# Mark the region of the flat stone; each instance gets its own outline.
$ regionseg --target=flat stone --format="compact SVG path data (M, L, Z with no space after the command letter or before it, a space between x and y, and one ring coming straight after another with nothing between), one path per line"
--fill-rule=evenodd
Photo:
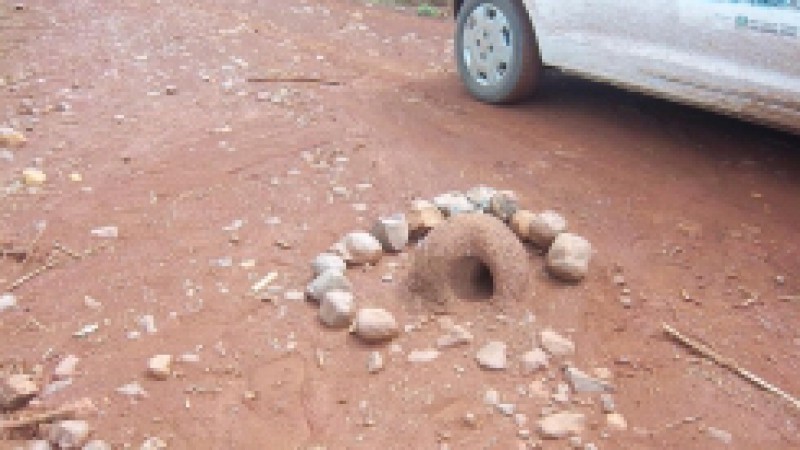
M537 424L538 430L541 436L548 439L555 439L564 438L573 435L579 435L585 430L586 424L586 419L583 413L569 412L559 412L547 416L539 420Z
M339 255L331 253L321 253L314 258L311 265L314 276L316 277L329 270L337 270L343 273L346 269L346 264L343 258Z
M79 448L88 439L90 428L88 422L81 420L63 420L53 424L48 433L48 440L54 445L62 449L68 449Z
M373 351L369 353L367 364L367 369L369 373L373 374L382 371L384 367L384 363L382 355L379 351Z
M600 392L613 392L613 386L606 382L592 377L580 370L574 367L566 367L564 370L565 376L574 391L579 393Z
M445 193L433 198L433 204L442 211L443 214L447 217L452 217L456 215L475 212L477 207L462 193L453 191Z
M358 337L366 342L373 343L391 340L397 336L399 332L399 328L397 322L392 314L384 309L374 308L364 308L357 312L353 328L353 331Z
M343 272L333 269L322 273L307 285L306 292L308 297L316 301L321 302L327 292L336 290L349 292L353 286L346 277Z
M418 199L412 201L409 209L405 216L408 224L410 236L417 237L427 232L445 221L445 217L439 208L427 200Z
M321 303L319 313L319 317L322 323L331 328L340 328L348 326L351 323L355 313L355 305L352 293L346 291L334 290L326 292Z
M74 376L77 365L81 359L74 355L68 355L62 359L55 368L53 374L54 378L59 379L65 379Z
M531 223L534 219L536 215L532 212L527 210L517 210L511 218L509 225L512 230L521 240L526 241L530 239L530 229Z
M521 366L524 374L530 374L545 368L548 366L548 355L539 347L525 353L521 357Z
M383 250L381 244L375 237L368 233L362 231L350 232L343 238L342 243L344 247L344 258L347 263L355 265L368 264L374 264L378 262L383 254Z
M118 393L125 396L133 398L144 398L148 396L147 392L144 389L139 383L134 381L119 387L115 390Z
M468 344L473 341L473 336L467 329L460 325L454 324L447 329L447 334L440 336L437 340L437 347L441 348L445 348Z
M496 192L494 188L482 185L480 185L470 189L466 192L466 196L470 202L472 202L478 210L485 212L489 212L491 199Z
M11 410L20 408L26 405L37 393L39 389L32 376L27 374L11 374L0 380L0 409L5 410Z
M567 228L567 222L561 215L554 211L548 210L534 215L529 223L528 234L531 242L540 247L547 250L559 234L566 232Z
M556 238L550 247L546 257L546 266L549 272L556 277L568 281L580 281L587 275L592 249L591 244L584 238L574 234L568 233L561 233Z
M173 359L172 355L164 354L160 354L152 357L148 360L148 374L153 378L159 380L165 380L171 375L171 364Z
M22 132L16 130L12 128L6 127L0 127L0 147L14 148L18 148L24 146L27 142L27 140Z
M503 370L507 368L506 343L499 341L491 341L486 344L477 352L476 357L477 362L482 368L492 370Z
M729 445L733 442L733 437L731 433L725 430L708 426L706 430L707 435L725 445Z
M434 349L425 349L421 350L413 350L408 354L407 360L412 363L422 363L429 362L433 361L438 358L440 354L438 350Z
M551 355L559 357L572 355L575 351L575 346L572 341L551 330L544 330L539 334L541 346Z
M517 210L518 208L518 199L515 193L509 190L504 190L495 192L490 201L490 212L496 217L503 221L508 222Z
M618 413L611 413L606 415L606 424L608 428L613 431L622 431L627 430L628 426L624 416Z
M393 215L379 218L374 225L372 229L372 233L380 243L384 251L394 253L402 251L408 243L409 237L409 225L404 214L395 214Z

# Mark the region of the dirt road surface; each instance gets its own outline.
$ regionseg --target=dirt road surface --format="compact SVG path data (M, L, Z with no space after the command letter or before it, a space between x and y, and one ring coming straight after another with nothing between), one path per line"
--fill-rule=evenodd
M671 324L796 396L800 394L800 139L687 107L554 73L548 75L537 98L517 107L499 108L476 103L467 96L452 68L452 20L427 18L346 0L26 1L21 12L4 0L0 14L0 123L25 131L28 145L4 151L0 164L0 244L29 250L26 258L0 258L0 294L22 275L43 264L56 241L76 251L98 248L81 260L61 255L59 264L15 289L17 307L0 311L0 361L3 372L34 371L48 385L55 365L69 354L81 358L69 385L35 401L41 409L88 396L100 411L89 419L93 435L118 448L137 448L154 435L173 448L353 449L528 448L539 441L534 422L557 407L528 393L530 381L558 382L562 360L535 377L519 372L518 355L532 348L537 331L550 327L572 338L577 350L571 361L585 370L609 369L617 411L627 419L627 431L610 430L594 412L580 441L604 449L696 448L785 449L800 447L800 411L672 342L661 331L662 321ZM568 286L545 276L540 255L531 254L535 283L528 297L503 306L469 301L455 307L454 320L469 325L475 341L426 363L407 362L409 351L434 347L439 327L396 296L409 260L401 256L387 256L376 267L349 271L359 305L384 307L394 312L405 331L393 345L366 346L344 332L321 327L315 304L285 298L285 291L303 290L310 277L309 261L351 229L368 229L376 216L404 210L409 200L482 184L515 190L527 209L557 209L596 249L587 280ZM508 343L510 369L490 373L475 365L475 351L491 339ZM145 375L148 358L156 354L192 355L174 363L171 378L159 382ZM484 405L485 391L493 389L529 420L526 426ZM251 285L269 272L278 273L273 301L261 301L248 294ZM39 188L18 184L25 167L39 167L48 177ZM379 349L387 367L376 375L366 372L368 354ZM139 382L147 397L124 397L117 388ZM89 230L118 226L117 238L94 237ZM569 448L567 439L541 440L541 449ZM27 436L12 435L0 447L13 447ZM573 407L595 412L599 405L577 401ZM141 317L152 316L156 330L145 331ZM72 334L95 323L96 330L81 338Z

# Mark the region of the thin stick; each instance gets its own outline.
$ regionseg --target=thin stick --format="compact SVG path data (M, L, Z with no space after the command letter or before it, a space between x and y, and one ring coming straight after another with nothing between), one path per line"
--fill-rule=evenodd
M746 380L765 390L777 395L790 403L796 408L800 410L800 401L789 394L758 376L740 366L733 360L718 354L709 347L682 334L672 327L665 323L662 323L663 328L666 333L684 345L699 353L717 364L726 368L734 372Z
M66 254L74 259L81 259L82 257L83 256L74 251L57 241L53 244L53 248L62 252Z
M338 81L327 80L316 77L251 77L246 80L247 82L268 83L317 83L319 84L337 86L343 84Z
M41 274L57 265L59 261L56 257L51 256L45 264L19 278L8 288L9 292L13 291L29 280Z
M5 420L0 421L0 432L15 429L28 427L42 423L52 422L58 420L70 419L78 416L91 414L96 409L92 401L87 398L83 399L63 405L56 409L26 416L17 419Z

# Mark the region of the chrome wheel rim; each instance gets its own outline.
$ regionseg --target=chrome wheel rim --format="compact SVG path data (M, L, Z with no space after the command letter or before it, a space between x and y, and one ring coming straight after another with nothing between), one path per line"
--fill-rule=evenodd
M507 74L513 58L513 37L509 21L505 14L494 5L485 3L480 5L472 11L465 21L462 34L463 50L463 62L472 79L481 85L490 86L499 84Z

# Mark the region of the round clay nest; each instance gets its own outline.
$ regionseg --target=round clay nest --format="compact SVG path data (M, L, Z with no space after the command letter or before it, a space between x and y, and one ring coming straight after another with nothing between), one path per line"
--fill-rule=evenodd
M520 298L526 293L530 273L528 253L516 235L501 220L486 214L458 214L434 228L420 244L414 256L408 280L408 287L412 295L423 301L425 305L437 312L447 312L449 305L457 300L500 301Z

